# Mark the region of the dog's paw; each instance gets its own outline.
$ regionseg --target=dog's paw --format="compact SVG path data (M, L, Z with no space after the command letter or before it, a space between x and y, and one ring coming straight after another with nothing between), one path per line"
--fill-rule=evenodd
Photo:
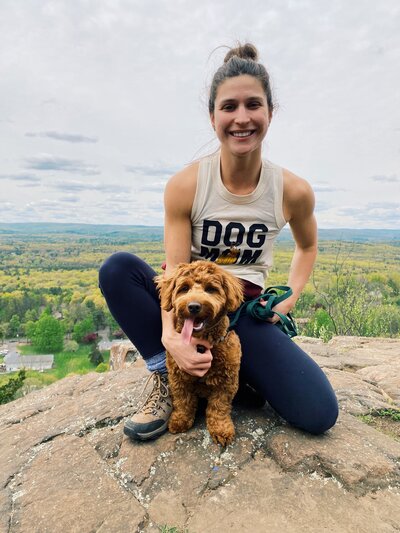
M189 420L178 416L174 416L173 412L169 420L168 428L170 432L174 434L177 433L185 432L191 428L193 426L194 420Z
M235 430L231 431L227 430L229 431L210 432L212 438L215 443L225 447L232 443L234 439L235 435Z

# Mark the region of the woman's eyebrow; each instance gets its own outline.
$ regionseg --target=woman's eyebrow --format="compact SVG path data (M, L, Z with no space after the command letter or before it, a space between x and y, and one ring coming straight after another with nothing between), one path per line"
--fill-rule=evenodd
M253 95L255 96L250 96L245 99L247 101L259 101L263 99L262 95ZM220 101L220 105L222 105L228 103L233 103L237 102L237 99L233 98L228 98Z
M237 102L235 101L237 100L233 98L229 98L227 99L221 100L220 104L233 103Z

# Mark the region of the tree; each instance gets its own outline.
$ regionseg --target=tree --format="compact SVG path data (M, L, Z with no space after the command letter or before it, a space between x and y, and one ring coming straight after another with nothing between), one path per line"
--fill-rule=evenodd
M24 319L25 319L25 322L28 322L33 321L33 322L37 321L39 317L36 309L30 309L26 311Z
M108 310L107 310L105 314L106 318L106 322L109 328L110 332L110 334L115 331L120 329L120 327L114 318Z
M13 338L17 337L20 331L21 325L20 319L19 319L18 315L13 315L8 325L8 329L7 333L9 338Z
M0 404L4 404L14 399L14 396L18 389L20 389L22 386L26 377L25 369L21 369L18 373L18 376L15 378L10 378L8 382L4 385L0 387Z
M45 312L38 321L36 325L32 341L34 347L43 353L59 352L63 349L64 332L62 326L57 319Z
M90 333L94 332L94 325L92 317L88 317L83 320L75 324L72 337L76 342L81 343L84 337Z
M380 291L372 290L365 276L355 274L349 262L349 256L352 250L345 256L339 244L329 283L322 288L317 285L313 276L313 282L317 296L321 305L306 327L306 334L312 334L320 337L327 341L335 335L350 335L367 336L372 334L368 322L368 318L374 310L382 305L382 296Z
M6 336L6 329L5 324L0 324L0 339L2 343L3 343Z
M89 359L92 364L97 367L99 364L104 362L104 358L97 345L93 345L93 347L90 353L89 354Z
M37 322L35 322L31 320L29 320L25 325L25 335L27 338L28 339L32 341L34 337L35 333L36 327Z

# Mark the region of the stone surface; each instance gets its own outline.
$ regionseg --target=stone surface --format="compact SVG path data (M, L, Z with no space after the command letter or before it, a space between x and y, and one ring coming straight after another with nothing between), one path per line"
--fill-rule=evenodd
M110 358L109 362L110 370L119 370L123 368L126 368L131 365L137 360L140 355L138 351L134 345L129 341L121 341L112 345L110 349Z
M316 437L291 428L267 406L258 410L234 409L233 416L237 431L236 441L224 451L213 443L205 427L204 414L200 413L192 430L182 435L166 434L154 442L134 443L122 434L123 420L135 411L143 385L148 375L140 359L130 367L112 372L70 377L0 408L0 530L8 533L43 532L102 532L160 532L160 527L167 524L192 533L240 531L263 532L349 532L382 533L400 531L400 441L394 436L385 434L367 425L358 417L382 409L396 409L400 406L398 393L400 388L398 369L400 341L387 339L337 338L327 344L303 338L296 341L324 368L337 393L341 408L338 424L324 435Z

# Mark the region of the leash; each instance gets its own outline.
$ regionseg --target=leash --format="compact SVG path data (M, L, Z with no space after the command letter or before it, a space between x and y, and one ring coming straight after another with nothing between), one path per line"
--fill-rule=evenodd
M233 329L242 314L247 314L252 317L265 322L267 318L271 318L275 315L278 315L280 321L275 324L287 335L291 338L297 335L297 328L294 320L290 313L286 315L272 309L274 307L292 295L293 293L291 288L287 286L272 286L267 288L265 292L256 298L243 303L238 309L230 320L229 330ZM280 291L280 296L278 293Z

